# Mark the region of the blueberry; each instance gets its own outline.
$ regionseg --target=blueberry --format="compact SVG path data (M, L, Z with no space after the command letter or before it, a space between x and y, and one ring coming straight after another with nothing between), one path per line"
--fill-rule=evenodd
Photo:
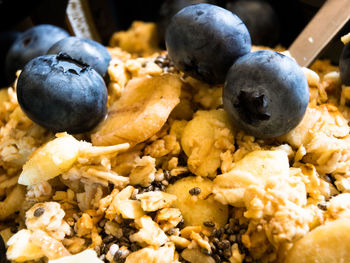
M248 133L256 137L263 138L271 138L280 136L290 131L300 122L303 117L309 101L309 93L307 81L303 71L295 61L288 57L274 51L263 50L250 53L238 59L232 66L228 72L225 84L223 90L223 99L224 107L234 124Z
M48 50L47 54L57 54L61 52L67 54L74 59L89 65L93 68L102 76L106 74L109 63L111 59L111 56L108 51L104 46L97 42L92 40L75 37L67 37L57 42Z
M195 4L184 8L173 17L166 31L166 46L170 57L177 68L193 77L211 84L219 84L224 82L227 71L236 59L250 51L251 47L251 40L247 29L241 20L231 12L223 8L214 5L206 4Z
M164 42L165 33L166 29L170 22L172 17L179 11L185 7L194 4L203 3L214 4L217 2L213 0L165 0L160 7L159 12L159 18L157 22L157 26L159 37L161 42Z
M239 0L237 1L231 1L226 4L226 9L230 10L240 18L244 23L248 29L251 37L252 43L255 45L263 45L272 47L277 44L279 36L279 20L277 15L275 11L271 5L267 1L261 0Z
M5 62L8 51L12 45L20 35L22 33L15 31L3 31L5 32L0 32L0 87L4 87L10 84L12 84L11 83L7 81L5 74Z
M107 90L104 82L102 78L94 69L89 66L72 59L67 55L61 53L57 55L46 55L38 57L30 61L23 69L19 77L17 85L17 95L19 104L28 117L38 124L55 132L67 131L69 133L79 133L89 131L103 119L106 113Z
M350 86L350 43L347 43L344 47L339 60L339 64L340 76L343 84L349 86Z
M0 236L0 263L4 263L7 262L6 257L6 249L4 241L1 235Z
M9 51L6 58L6 73L8 81L11 82L15 79L15 74L18 69L22 69L28 61L38 56L44 55L52 45L63 38L70 36L66 31L56 26L43 24L31 28L26 31L14 42Z

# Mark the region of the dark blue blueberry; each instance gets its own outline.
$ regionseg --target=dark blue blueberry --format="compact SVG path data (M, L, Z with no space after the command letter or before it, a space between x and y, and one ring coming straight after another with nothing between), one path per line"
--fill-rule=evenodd
M350 86L350 43L347 43L344 47L339 60L339 64L340 76L343 84L349 86Z
M8 51L12 45L20 35L22 33L15 31L3 31L5 32L0 32L0 87L4 87L11 84L11 83L7 81L7 79L5 75L5 62Z
M61 28L52 25L48 25L44 24L33 27L24 32L13 44L8 53L6 59L6 73L8 81L12 82L15 78L15 74L18 69L22 69L28 61L38 56L44 55L52 45L63 38L70 36L66 31Z
M106 74L109 63L111 59L111 56L108 51L104 46L97 42L92 40L75 37L67 37L57 42L48 50L47 54L57 54L61 52L65 53L74 59L89 65L93 68L102 76Z
M170 57L177 68L191 76L211 84L219 84L224 82L227 71L237 58L251 51L251 40L247 29L241 20L231 12L223 8L214 5L206 4L195 4L184 8L173 17L166 31L166 46Z
M239 0L237 1L231 1L226 4L226 8L238 16L244 23L248 29L252 40L252 44L257 45L263 45L272 47L277 44L279 35L279 21L276 13L272 6L266 1L262 0Z
M19 104L28 117L38 124L55 132L67 131L69 133L79 133L89 131L103 119L106 113L107 90L104 82L102 78L94 69L89 66L72 59L67 55L61 53L57 55L46 55L38 57L30 61L23 69L19 77L17 85L17 95Z
M164 42L166 29L170 22L172 17L179 11L185 7L194 4L203 3L214 4L217 2L213 0L165 0L162 4L159 10L159 18L157 22L157 26L159 37L162 42Z
M288 57L274 51L263 50L250 53L238 59L232 66L228 72L225 84L223 90L223 99L224 107L234 124L248 133L256 137L263 138L271 138L280 136L290 131L302 120L309 101L309 93L307 81L303 71L295 61Z
M0 236L0 263L5 263L7 262L6 257L6 249L4 241L1 235Z

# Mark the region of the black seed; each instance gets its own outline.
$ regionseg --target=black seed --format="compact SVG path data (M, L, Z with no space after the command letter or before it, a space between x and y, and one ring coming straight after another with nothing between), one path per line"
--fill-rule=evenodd
M166 233L166 234L171 235L175 234L175 232L176 232L174 228L170 228Z
M230 235L229 237L229 241L233 243L236 242L236 236L234 235Z
M217 244L221 241L216 237L215 237L212 239L214 244L217 245L219 245Z
M211 255L210 251L206 250L208 249L202 248L201 250L201 254L202 253L206 255Z
M35 210L33 215L36 217L40 217L43 213L44 215L45 209L42 207L40 207Z
M17 233L18 231L18 227L16 226L12 226L10 229L11 232L13 233Z
M110 235L109 235L104 238L103 239L103 243L108 243L114 240L116 238L114 236Z
M127 248L129 246L130 242L130 240L126 237L124 236L119 239L121 245L122 244L126 244Z
M239 234L243 235L246 231L246 229L241 229L239 232Z
M113 260L116 262L120 262L120 259L122 259L123 253L121 250L120 250L116 251L116 252L113 257Z
M141 247L136 243L132 243L130 247L130 250L133 252L139 250Z
M328 210L327 209L327 204L323 203L318 203L317 206L318 208L324 211Z
M223 228L221 228L217 230L217 235L220 236L224 233L225 233L225 229Z
M178 223L177 227L181 229L184 227L184 219L183 219Z
M223 251L225 252L223 254L226 259L229 259L231 257L232 253L231 249L227 249Z
M195 187L191 189L190 188L189 193L192 195L199 195L201 193L201 189L199 187Z
M213 242L209 242L211 249L213 253L216 251L216 246Z
M213 222L209 221L205 221L204 223L203 221L203 225L207 227L215 227L215 224Z
M230 242L227 240L222 240L224 241L220 241L218 244L218 248L224 250L230 247Z
M166 180L169 180L171 177L170 172L167 170L164 171L164 176Z
M218 235L218 230L215 228L212 233L211 236L213 237L217 237Z
M213 257L215 261L215 262L220 263L221 261L221 259L219 255L218 254L214 254L216 255L213 255Z
M241 236L240 235L236 235L236 239L238 243L241 243Z

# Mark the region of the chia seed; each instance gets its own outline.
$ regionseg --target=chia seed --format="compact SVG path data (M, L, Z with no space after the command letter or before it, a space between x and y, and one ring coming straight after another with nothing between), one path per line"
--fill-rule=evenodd
M171 235L175 234L176 230L174 228L170 228L166 233L167 235L171 236Z
M142 248L136 243L132 243L130 247L130 250L133 252L138 250Z
M110 235L106 236L104 239L103 237L103 241L102 239L103 243L107 244L108 243L112 242L115 238L114 236Z
M224 241L220 241L218 244L218 248L224 250L230 248L230 244L229 240L222 240Z
M113 255L113 259L114 261L119 263L120 262L124 262L124 259L122 258L123 254L124 253L120 250L119 250Z
M210 255L209 256L211 255L210 251L206 250L208 249L202 248L201 250L201 254L202 253L206 255Z
M18 227L16 226L12 226L10 229L11 233L17 233L18 231Z
M183 219L178 223L177 227L181 229L184 228L184 219Z
M199 187L195 187L191 189L190 188L189 193L192 195L199 195L201 193L201 189Z
M203 225L207 227L215 227L215 224L213 222L209 221L205 221L204 223L203 221Z
M325 203L318 203L317 206L318 208L324 211L328 210L327 209L327 204Z
M33 215L36 217L40 217L43 213L44 215L45 209L43 207L39 207L34 211Z
M170 59L168 55L159 55L154 61L155 65L156 64L164 70L162 71L169 72L175 72L177 71L173 63Z
M211 255L216 262L228 262L232 254L231 248L233 244L237 244L241 254L249 255L249 251L243 244L241 240L241 235L247 231L248 225L244 223L240 224L238 220L231 218L227 224L220 228L214 228L209 238L209 242L212 251Z

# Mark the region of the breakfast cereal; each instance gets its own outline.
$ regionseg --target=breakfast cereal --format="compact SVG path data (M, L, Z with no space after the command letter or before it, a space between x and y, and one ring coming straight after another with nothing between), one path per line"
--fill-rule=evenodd
M209 263L222 262L349 262L349 239L347 232L350 225L350 159L349 110L350 88L341 84L338 69L325 60L318 60L308 69L303 69L309 83L310 97L309 105L301 123L286 135L272 139L258 139L245 133L232 125L222 105L222 85L209 85L186 75L176 69L164 51L160 51L153 40L155 25L135 22L129 31L114 34L108 48L112 56L108 72L110 81L108 87L108 116L92 132L81 134L53 133L35 124L23 113L16 100L16 84L0 91L0 234L7 244L7 257L12 262L33 262L66 263L83 261L87 263L104 262L148 263L195 262Z

